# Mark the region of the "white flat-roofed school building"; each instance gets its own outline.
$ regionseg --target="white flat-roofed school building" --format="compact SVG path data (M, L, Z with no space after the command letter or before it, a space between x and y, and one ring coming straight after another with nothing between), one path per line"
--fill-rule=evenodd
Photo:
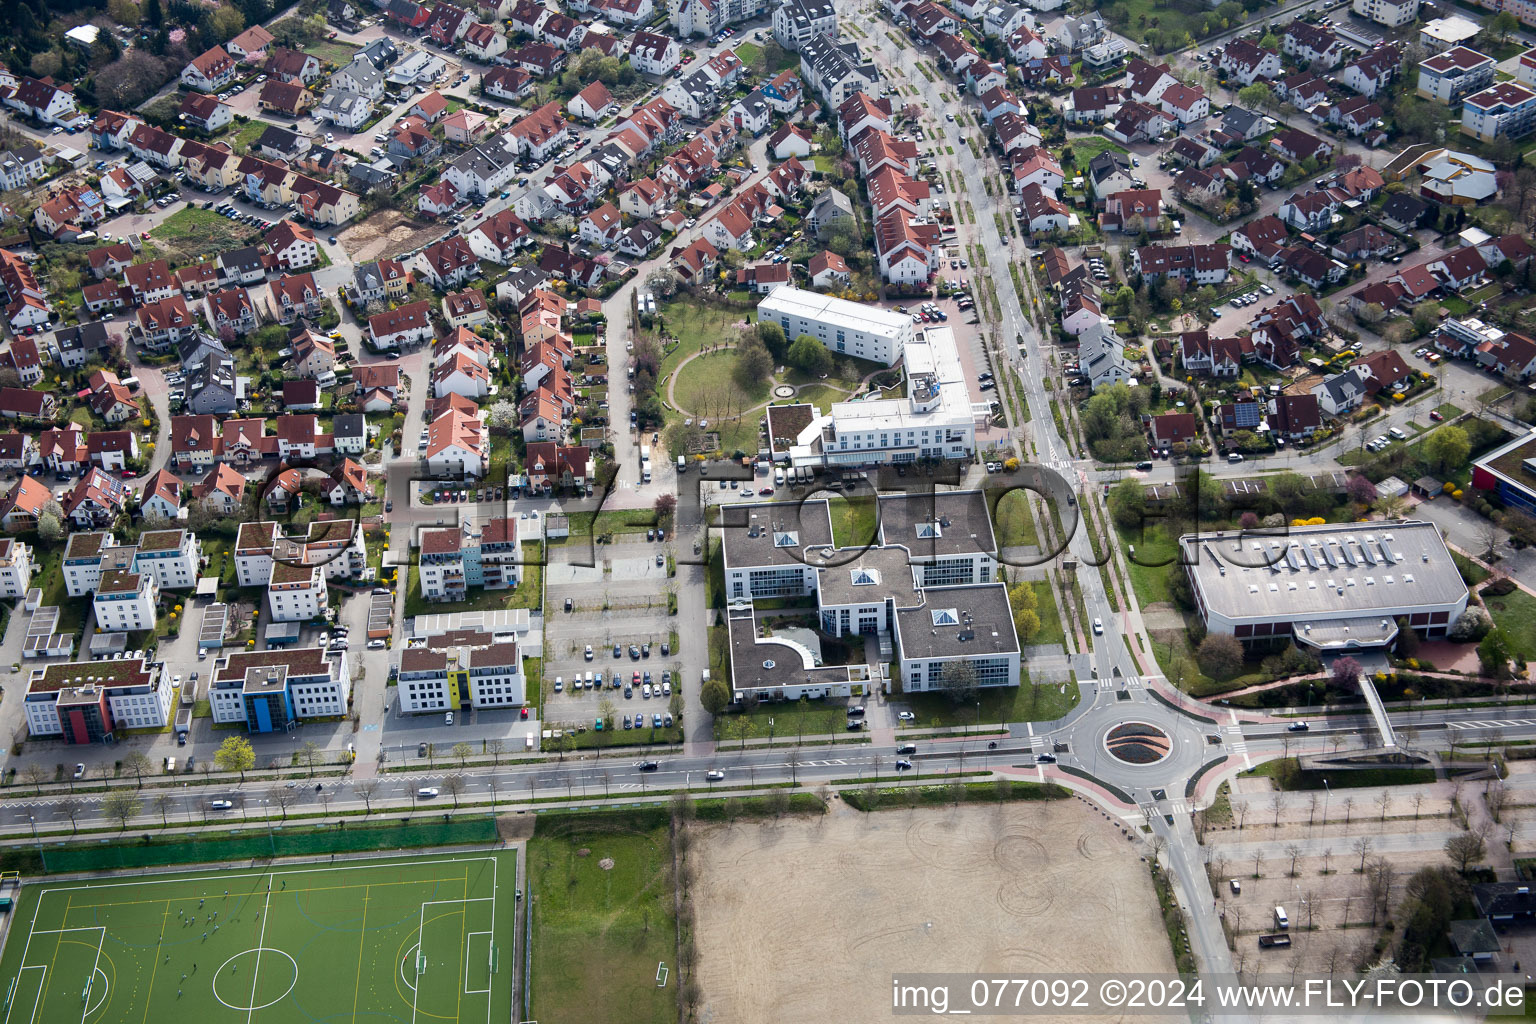
M1327 652L1386 647L1397 638L1399 617L1423 637L1441 637L1467 606L1468 591L1440 533L1433 523L1413 522L1334 524L1293 528L1273 535L1235 531L1183 535L1180 540L1181 557L1207 630L1232 635L1244 642L1293 637L1299 646Z
M788 286L776 289L758 304L759 321L778 323L791 343L802 334L815 338L836 355L849 355L891 365L899 360L915 335L914 326L910 316L863 304Z

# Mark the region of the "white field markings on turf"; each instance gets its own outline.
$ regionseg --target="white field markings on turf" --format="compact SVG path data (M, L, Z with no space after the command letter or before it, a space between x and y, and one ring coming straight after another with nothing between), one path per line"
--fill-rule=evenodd
M93 1013L104 1004L107 994L108 979L104 972L98 967L94 971L92 988L94 989L94 975L100 975L103 984L101 996L94 1005L88 1006L82 1019Z
M85 994L83 1001L86 1005L86 1009L82 1011L82 1024L90 1011L89 1002L90 989L94 986L95 976L99 972L99 965L102 949L104 947L106 930L104 926L100 926L96 954L93 964L92 972L88 979ZM73 929L77 930L94 930L92 929Z
M88 881L81 885L59 887L40 890L40 898L54 892L65 893L156 884L182 884L196 882L219 882L226 886L230 878L258 878L275 876L276 872L244 872L240 873L225 873L213 876L176 877L160 879L152 878L139 878L123 881ZM310 873L328 873L342 871L373 870L401 866L402 861L376 861L356 864L327 864L296 868L282 872L285 877ZM447 857L406 858L410 863L491 863L494 871L495 858L488 856L468 857L451 856ZM87 907L98 907L103 904L83 905Z
M36 994L33 1000L31 1012L26 1018L27 1024L31 1024L35 1020L46 986L48 971L47 965L24 965L18 972L15 989L11 1004L7 1011L4 1024L11 1024L11 1017L15 1009L15 997L21 993L21 981L27 970L38 970L43 972L43 977L39 982ZM29 934L28 943L31 943Z
M466 947L464 989L464 994L491 994L489 972L491 951L494 941L492 931L472 931L465 934ZM470 989L469 973L473 960L468 954L476 936L492 936L492 940L487 947L487 989Z
M31 939L36 935L64 935L82 932L96 933L97 938L96 953L91 972L88 976L83 996L86 1007L82 1013L82 1022L95 1007L89 1006L89 996L95 985L96 975L102 973L99 968L100 957L105 941L105 926L98 925L72 928L34 929L30 930L23 954L23 966L18 972L18 980L27 969L38 969L44 972L28 1021L35 1020L38 1009L45 995L48 976L48 965L42 964L27 965L25 961L29 952ZM11 1015L14 1011L14 998L11 1008L7 1010L6 1024L10 1024ZM34 912L34 924L42 900L40 896L39 905ZM104 985L107 978L102 974Z
M423 901L420 906L418 930L417 957L421 955L419 951L424 940L425 914L427 906L446 905L457 905L461 907L469 903L490 902L492 910L492 926L494 930L495 896L458 899ZM412 1023L416 1020L419 989L413 985L413 1008ZM468 959L467 954L467 936L465 936L466 970L465 993L471 994L467 986ZM490 1018L489 1000L487 1000L487 1022ZM495 890L494 875L495 869L493 865L493 893ZM488 989L479 991L484 994L490 994ZM467 923L467 911L463 917Z
M270 919L270 903L272 874L268 873L267 877L268 881L267 891L262 918L262 925L256 951L256 962L252 972L252 981L251 996L248 1002L248 1024L253 1016L256 1006L255 1002L259 973L261 956L265 948L264 941L265 931Z
M402 959L400 965L400 973L403 982L415 992L416 986L411 976L407 975L406 966L408 964L414 965L416 962L416 957L420 948L420 942L410 948Z

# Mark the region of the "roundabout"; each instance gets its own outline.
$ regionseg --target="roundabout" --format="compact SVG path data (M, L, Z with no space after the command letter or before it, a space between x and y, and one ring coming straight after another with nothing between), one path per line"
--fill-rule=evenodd
M283 950L267 947L257 947L240 952L226 960L216 971L212 986L214 997L227 1008L242 1012L254 1012L271 1006L285 999L293 990L297 982L298 965L292 956ZM257 993L258 983L262 985L263 992ZM267 993L278 993L268 999Z
M1144 722L1130 721L1114 726L1104 735L1103 745L1112 758L1125 764L1137 766L1151 766L1166 760L1172 752L1172 740L1164 729Z

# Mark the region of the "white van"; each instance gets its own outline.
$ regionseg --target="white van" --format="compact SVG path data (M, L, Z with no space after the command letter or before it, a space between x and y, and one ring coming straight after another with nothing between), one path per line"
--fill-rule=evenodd
M1276 906L1273 911L1274 915L1275 924L1278 929L1284 930L1288 930L1288 917L1283 906Z
M774 472L775 486L782 486L784 483L784 472L782 468L776 468Z
M165 771L168 773L174 773L176 769L176 759L173 755L165 758Z
M423 787L418 790L417 796L420 798L433 798L437 796L439 792L437 788Z
M1389 430L1389 434L1394 438L1400 441L1406 440L1407 436L1406 432L1401 427L1394 427Z

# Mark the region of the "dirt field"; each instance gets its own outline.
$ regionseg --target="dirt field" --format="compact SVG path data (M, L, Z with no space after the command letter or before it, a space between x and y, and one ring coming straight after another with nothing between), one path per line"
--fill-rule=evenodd
M822 1019L833 1005L840 1024L890 1020L891 974L901 971L962 972L1171 971L1175 968L1148 871L1135 846L1103 818L1075 800L862 814L835 802L827 817L700 828L695 846L699 971L705 995L701 1018L747 1024Z
M441 234L444 229L439 225L416 226L402 213L392 210L379 210L360 222L344 229L338 236L340 243L354 262L367 262L388 256L392 257L420 247Z

